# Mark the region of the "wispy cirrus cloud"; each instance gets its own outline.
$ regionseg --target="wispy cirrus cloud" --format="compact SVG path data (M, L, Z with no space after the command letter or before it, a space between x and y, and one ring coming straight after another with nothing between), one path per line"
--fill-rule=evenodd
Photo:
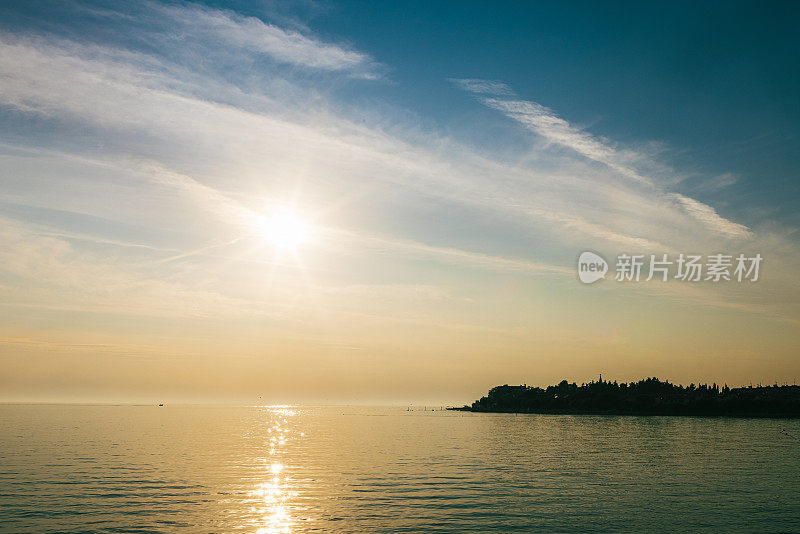
M502 82L489 80L477 79L450 79L450 81L463 90L478 94L484 94L498 96L513 96L514 92L508 85Z
M676 193L671 195L680 203L687 213L708 227L721 234L734 238L746 238L752 236L751 230L744 225L733 222L720 216L715 209L710 206L696 200L680 194Z
M516 98L507 86L498 82L468 79L452 81L462 89L481 96L481 100L486 106L499 111L552 143L568 148L589 159L605 165L619 174L644 186L658 188L657 184L648 176L639 171L631 160L644 160L646 156L619 149L609 142L571 124L546 107L537 103ZM752 235L750 229L744 225L729 220L719 215L714 208L699 201L677 193L670 193L670 197L676 199L687 214L704 224L713 231L730 238L745 238Z
M168 5L148 2L149 8L173 22L177 31L223 46L237 48L267 55L276 61L305 68L344 73L357 78L380 79L383 67L370 56L344 45L325 42L292 29L284 29L254 17L243 16L231 11L208 8L197 4Z
M606 165L626 177L643 184L650 184L651 180L644 176L634 169L620 161L620 156L617 150L604 141L572 125L557 115L551 110L537 103L521 100L507 100L495 98L486 98L482 101L488 106L501 112L553 143L569 148L590 159Z

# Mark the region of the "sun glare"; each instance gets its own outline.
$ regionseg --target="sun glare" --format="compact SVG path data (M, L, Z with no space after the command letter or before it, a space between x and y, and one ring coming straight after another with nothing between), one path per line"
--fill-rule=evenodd
M286 209L276 212L269 216L265 217L262 223L262 230L265 240L276 248L281 249L295 249L299 246L308 242L311 236L310 228L306 221L296 215L294 211Z

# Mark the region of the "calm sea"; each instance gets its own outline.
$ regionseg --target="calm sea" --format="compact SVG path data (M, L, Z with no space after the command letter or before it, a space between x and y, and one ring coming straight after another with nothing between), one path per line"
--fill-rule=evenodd
M261 532L389 533L394 532L583 532L587 531L674 532L701 531L800 532L800 421L743 419L465 414L454 412L409 412L402 408L322 407L70 406L0 405L0 532L190 532L194 533Z

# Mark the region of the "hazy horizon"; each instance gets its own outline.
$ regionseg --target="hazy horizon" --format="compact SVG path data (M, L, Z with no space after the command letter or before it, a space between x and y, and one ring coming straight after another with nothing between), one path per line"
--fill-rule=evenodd
M506 384L499 383L485 386L482 390L478 390L471 396L437 398L433 396L425 397L392 398L378 396L353 400L346 398L305 397L307 399L290 402L269 401L269 394L266 398L256 395L255 399L229 397L228 399L195 397L174 397L158 398L140 394L136 397L100 397L93 399L89 397L82 397L70 399L60 396L49 399L41 397L32 399L0 400L0 404L11 405L62 405L121 406L153 406L157 405L172 406L267 407L271 408L280 407L403 407L414 411L437 410L468 405L486 395L490 388ZM798 385L795 380L778 383L746 383L740 384L718 383L719 387L741 388L779 385ZM544 389L561 381L555 381L551 383L514 383L510 385L525 385ZM623 382L612 377L603 377L604 382ZM579 381L567 380L578 384L587 383L598 380L597 376L593 380ZM685 384L675 383L679 386L700 385L700 382L690 382ZM642 377L628 382L636 382L652 377ZM283 399L291 398L291 395L285 394L279 397ZM673 383L673 381L659 377L655 377Z

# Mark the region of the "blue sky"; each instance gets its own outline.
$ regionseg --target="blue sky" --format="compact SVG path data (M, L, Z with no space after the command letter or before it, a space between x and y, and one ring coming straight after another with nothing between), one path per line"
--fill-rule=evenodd
M393 67L391 76L398 84L377 89L392 102L458 131L459 118L475 119L474 102L453 94L444 77L500 79L522 94L557 111L571 122L589 126L594 133L625 143L662 142L672 151L670 163L692 173L741 175L742 183L725 199L738 214L746 211L748 203L768 204L786 217L796 217L798 140L800 78L797 28L798 8L788 3L760 6L751 2L697 5L689 2L654 3L622 2L611 5L593 2L509 3L502 9L482 2L398 3L391 8L367 1L338 5L311 23L327 35L343 37Z
M557 111L571 122L588 126L592 132L624 143L658 142L666 144L673 167L706 175L731 173L741 177L741 183L723 196L732 214L747 216L747 206L769 205L785 217L797 217L799 144L800 44L797 35L798 8L788 3L763 7L751 2L699 5L690 2L648 3L547 2L507 4L502 10L488 3L403 3L387 10L371 2L342 5L318 22L324 32L342 31L349 39L394 67L393 76L405 82L385 90L402 107L413 109L448 126L463 117L475 118L474 103L450 92L443 77L501 79L519 93Z
M654 374L677 381L787 380L800 373L794 349L798 340L798 130L798 8L788 4L507 3L229 2L6 2L0 9L0 173L2 348L5 382L14 399L40 399L49 394L81 399L173 394L177 398L249 398L270 383L275 400L396 400L405 395L443 401L495 383L590 378L598 371L624 379ZM612 258L621 253L762 253L765 272L758 284L578 284L574 273L576 255L588 248ZM290 234L309 232L285 251L270 237L287 209L291 214ZM184 370L188 360L196 371L177 383L152 377ZM41 370L54 367L72 370L65 386Z

